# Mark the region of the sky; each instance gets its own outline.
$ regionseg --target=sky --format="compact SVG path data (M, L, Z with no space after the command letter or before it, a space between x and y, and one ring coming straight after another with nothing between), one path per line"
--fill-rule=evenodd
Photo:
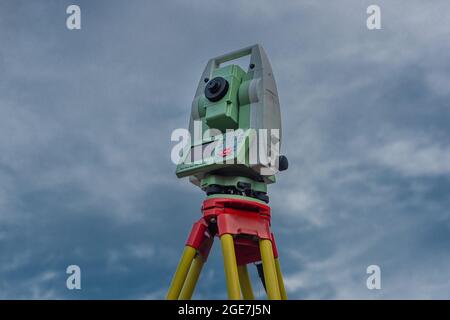
M4 0L0 6L0 299L163 299L193 222L201 216L200 207L205 194L185 179L177 179L170 159L172 130L188 127L191 103L202 72L209 58L257 43L265 47L276 78L281 107L283 131L282 152L288 157L290 166L269 189L273 231L276 235L288 296L292 299L450 299L450 108L450 37L449 2L350 0L336 2L314 1L159 1ZM220 245L217 240L194 293L194 299L218 299L227 298ZM66 29L66 7L74 3L81 7L81 30ZM66 289L66 267L77 264L81 270L81 290ZM373 3L381 8L381 30L368 30L366 8ZM366 267L377 264L381 270L381 290L368 290ZM253 266L250 270L257 298L266 297Z

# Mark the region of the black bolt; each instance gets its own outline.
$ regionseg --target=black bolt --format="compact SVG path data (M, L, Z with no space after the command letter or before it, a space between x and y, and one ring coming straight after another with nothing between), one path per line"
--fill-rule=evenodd
M282 171L287 170L289 165L288 162L288 160L286 156L282 155L280 156L279 157L279 170Z

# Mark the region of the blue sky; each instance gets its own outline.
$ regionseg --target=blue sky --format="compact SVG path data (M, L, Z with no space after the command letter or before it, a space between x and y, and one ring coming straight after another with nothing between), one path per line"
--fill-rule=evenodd
M450 299L450 59L450 22L447 16L450 8L448 1L341 1L334 3L296 0L282 5L279 1L98 1L2 1L0 14L0 298L88 299L93 298L156 299L164 296L192 223L199 217L203 193L185 180L177 180L170 158L172 129L187 127L191 102L200 76L209 57L260 42L269 55L278 86L283 119L283 151L290 159L290 167L269 190L275 230L289 297L297 299L406 298ZM227 297L220 250L217 242L196 289L195 299ZM65 28L66 7L74 2L82 8L82 30L70 31ZM373 2L381 7L382 30L370 31L366 28L366 7ZM366 289L366 268L373 263L382 267L382 290ZM66 290L67 265L78 264L82 272L82 290ZM258 297L264 296L254 269L250 269Z

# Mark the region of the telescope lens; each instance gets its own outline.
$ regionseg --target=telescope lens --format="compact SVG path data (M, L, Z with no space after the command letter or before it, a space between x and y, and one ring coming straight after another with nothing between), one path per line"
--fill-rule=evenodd
M213 102L219 101L221 99L225 96L228 90L229 86L228 81L222 77L215 77L208 82L205 87L205 92L204 92L207 99Z
M220 83L214 79L213 80L209 82L207 86L209 91L213 93L217 93L217 92L220 88Z

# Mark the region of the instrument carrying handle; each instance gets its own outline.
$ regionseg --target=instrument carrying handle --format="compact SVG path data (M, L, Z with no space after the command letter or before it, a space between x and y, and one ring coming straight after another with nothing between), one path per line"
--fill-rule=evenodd
M211 58L216 69L217 68L223 63L237 59L244 57L244 56L253 55L259 50L259 45L255 44L255 45L233 51L217 57L212 59Z

